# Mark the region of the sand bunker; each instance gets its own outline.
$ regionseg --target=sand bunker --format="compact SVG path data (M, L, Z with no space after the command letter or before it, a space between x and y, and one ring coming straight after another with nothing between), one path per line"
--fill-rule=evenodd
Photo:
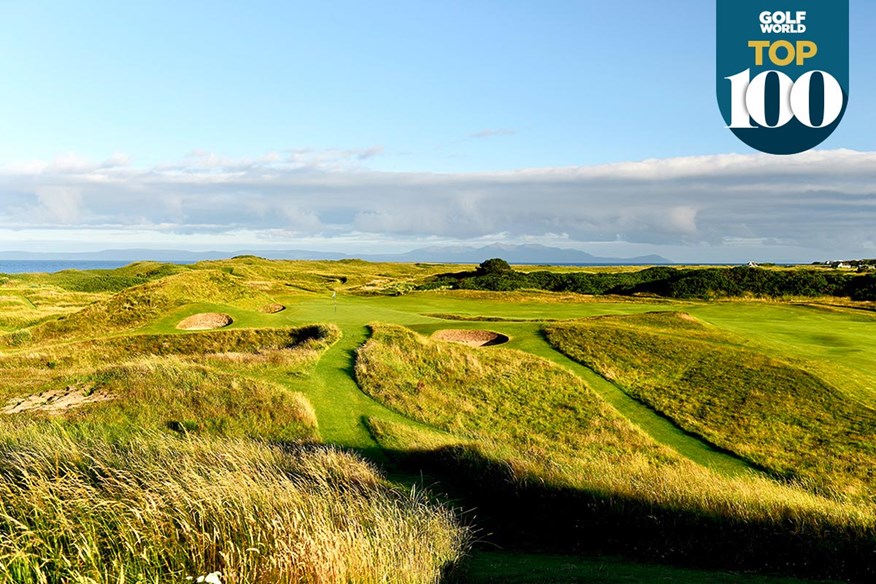
M88 404L111 400L113 397L106 393L100 392L91 392L93 386L69 386L64 389L47 391L29 396L14 398L8 401L6 405L0 410L1 414L11 414L35 411L42 411L52 413L62 413L67 410Z
M273 314L278 313L286 309L285 305L275 303L265 305L261 308L261 312L269 314Z
M509 338L505 335L491 331L474 329L468 330L458 329L437 330L431 337L440 340L460 343L475 347L493 346L503 344L508 342Z
M229 315L220 313L202 313L193 315L183 320L177 325L177 329L184 330L211 330L225 327L231 324L233 320Z

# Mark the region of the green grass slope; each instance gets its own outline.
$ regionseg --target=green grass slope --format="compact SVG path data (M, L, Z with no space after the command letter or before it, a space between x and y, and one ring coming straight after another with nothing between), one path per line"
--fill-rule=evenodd
M558 454L590 462L602 461L614 455L619 461L625 458L640 459L644 465L674 461L671 452L660 448L614 413L577 378L563 369L534 356L517 351L497 349L482 351L426 338L401 327L390 325L373 325L373 337L357 352L356 379L367 392L402 413L459 436L509 446L508 455L519 455L521 464L531 464Z
M228 305L251 310L256 310L272 301L270 297L237 280L225 272L214 270L192 270L169 276L144 284L124 289L108 299L89 306L78 312L36 326L29 330L30 340L37 342L69 338L86 338L137 329L172 311L188 304L201 303ZM7 334L7 344L13 344Z
M594 318L582 322L551 324L544 331L552 344L572 358L592 368L683 427L783 477L801 480L814 489L855 499L871 498L876 484L876 412L853 401L817 377L782 360L739 346L733 339L680 313L664 313L635 316Z
M18 274L7 276L10 280L27 285L45 287L56 287L67 291L92 293L115 292L189 270L187 266L148 261L133 263L124 267L113 269L87 270L65 270L53 273L30 273Z

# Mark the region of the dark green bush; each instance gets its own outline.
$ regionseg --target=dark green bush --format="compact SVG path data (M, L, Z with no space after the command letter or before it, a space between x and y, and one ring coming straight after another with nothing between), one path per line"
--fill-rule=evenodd
M670 267L652 267L637 272L561 273L543 271L529 272L518 272L503 260L495 258L482 263L475 271L441 274L422 284L421 289L445 288L496 291L509 291L529 289L597 295L611 294L626 295L639 294L681 299L701 299L749 296L767 298L794 296L813 297L824 296L847 297L857 300L876 300L876 275L826 271L818 269L802 270L775 270L752 267L679 269Z

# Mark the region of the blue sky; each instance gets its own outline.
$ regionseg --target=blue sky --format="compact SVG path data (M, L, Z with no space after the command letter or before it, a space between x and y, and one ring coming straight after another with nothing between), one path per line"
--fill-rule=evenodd
M0 245L3 249L154 246L164 243L190 248L295 247L384 251L442 243L540 242L601 252L662 253L681 260L818 259L824 254L864 256L875 239L864 226L850 233L851 216L820 223L817 214L854 204L854 213L874 225L867 173L861 168L851 195L833 173L809 178L806 189L822 193L808 210L785 207L759 209L754 218L723 213L708 184L699 195L679 199L672 184L639 182L623 193L624 207L613 207L595 182L579 178L609 163L621 163L611 180L622 183L629 164L644 160L699 160L698 178L726 165L723 155L742 154L758 167L761 160L724 128L714 97L714 2L707 0L596 2L549 1L117 2L31 2L0 0ZM819 150L874 151L876 75L868 59L876 53L876 8L871 1L852 0L851 103L843 124ZM520 179L520 169L579 174L561 191ZM501 205L504 185L517 208L502 221L482 217L484 201ZM544 196L557 218L523 222ZM562 220L586 207L596 210L570 226ZM646 216L665 213L668 230L647 223ZM405 216L397 212L411 197L423 200ZM794 215L798 231L789 233L783 213ZM759 182L748 194L776 187ZM511 190L529 188L530 202ZM775 225L762 225L765 212L773 214ZM827 192L843 191L840 199L825 198ZM386 193L401 183L407 191Z

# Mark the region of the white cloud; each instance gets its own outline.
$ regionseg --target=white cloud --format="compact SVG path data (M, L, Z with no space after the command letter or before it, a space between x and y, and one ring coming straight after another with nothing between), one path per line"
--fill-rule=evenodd
M80 219L82 212L82 195L78 188L62 186L38 186L34 191L38 205L35 215L43 218L43 221L65 225L73 224Z
M178 245L234 245L235 235L245 233L248 242L302 247L302 242L328 249L344 242L351 252L409 246L422 242L557 241L569 246L626 246L639 252L710 255L737 259L737 253L792 254L797 259L859 255L872 248L876 221L876 152L816 151L790 157L736 154L655 160L586 167L522 169L510 172L454 174L372 172L362 162L381 153L380 146L357 150L295 150L242 159L195 151L180 161L139 169L123 154L95 164L70 155L47 162L34 161L0 168L0 229L47 241L52 230L70 231L71 226L97 240L107 233L105 247L125 247L124 230L162 234L157 240Z
M697 233L696 217L697 219L697 210L689 206L679 206L668 209L667 216L667 225L669 229L678 233L691 235Z

